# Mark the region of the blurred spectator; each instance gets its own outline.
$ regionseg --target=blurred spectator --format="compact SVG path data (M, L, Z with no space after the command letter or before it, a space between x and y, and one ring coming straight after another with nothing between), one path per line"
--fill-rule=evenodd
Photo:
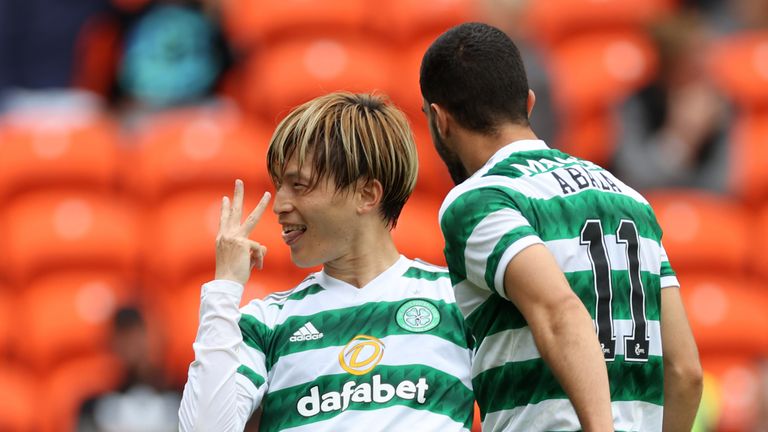
M722 34L726 34L738 31L760 29L764 29L768 28L768 1L764 0L730 0L726 1L716 0L687 0L683 3L694 7L705 13L709 22L717 33Z
M209 4L193 0L165 0L141 1L113 0L124 9L94 18L84 30L79 51L81 62L76 85L107 96L129 122L145 114L182 105L204 102L212 96L230 60L229 51L213 11Z
M727 133L729 118L727 106L710 80L705 65L712 37L700 16L690 12L668 18L654 26L652 33L659 55L659 71L656 79L629 99L620 110L621 131L613 166L619 176L631 186L640 189L675 186L701 188L723 192L727 187L728 155Z
M132 308L124 308L117 311L114 320L112 343L112 350L125 365L125 379L120 389L112 393L100 395L84 403L81 409L78 432L158 432L178 430L178 412L181 396L177 391L165 389L160 369L154 361L150 351L150 340L145 323L139 311Z
M550 146L554 146L558 131L558 119L552 100L549 80L550 76L543 59L543 53L534 43L533 36L529 27L526 23L525 17L530 0L483 0L484 10L483 21L499 28L509 35L520 51L526 70L529 87L535 92L536 100L532 115L530 119L532 129L540 139L544 140Z

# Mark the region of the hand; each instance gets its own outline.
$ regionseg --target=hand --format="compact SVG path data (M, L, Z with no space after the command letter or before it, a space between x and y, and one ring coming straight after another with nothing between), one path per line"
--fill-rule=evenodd
M215 280L230 280L245 285L254 266L260 270L263 266L263 260L267 251L266 247L248 238L266 208L271 196L266 191L259 203L241 225L244 189L243 182L238 179L235 183L234 195L231 205L228 197L223 196L219 229L216 240L216 265Z

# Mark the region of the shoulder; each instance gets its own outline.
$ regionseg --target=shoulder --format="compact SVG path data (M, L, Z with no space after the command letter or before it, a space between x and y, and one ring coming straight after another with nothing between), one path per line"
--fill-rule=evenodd
M311 294L323 289L317 283L315 273L308 276L295 287L289 290L276 292L270 294L261 299L256 299L252 300L240 309L241 314L253 316L268 325L275 322L286 306L291 301L295 301L300 300Z

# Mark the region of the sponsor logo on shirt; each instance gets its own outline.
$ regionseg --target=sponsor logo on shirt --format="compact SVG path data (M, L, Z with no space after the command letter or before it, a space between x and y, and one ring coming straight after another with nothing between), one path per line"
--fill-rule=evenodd
M425 378L419 378L417 382L404 380L396 385L382 383L381 376L377 374L372 376L372 382L358 384L354 381L349 381L343 384L340 392L330 391L320 394L319 386L310 387L309 394L300 398L296 406L298 413L304 417L311 417L321 413L346 410L350 403L369 403L385 404L396 397L405 400L414 400L421 405L426 402L425 394L429 387Z
M289 339L290 342L300 342L304 341L317 340L323 337L324 335L323 333L318 331L311 322L307 322L292 335Z
M358 335L348 342L340 352L338 357L340 365L346 372L357 376L366 374L375 368L379 363L383 357L385 345L376 337L364 335Z

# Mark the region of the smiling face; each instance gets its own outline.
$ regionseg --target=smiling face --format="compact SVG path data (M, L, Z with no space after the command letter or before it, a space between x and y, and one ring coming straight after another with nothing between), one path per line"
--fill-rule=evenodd
M318 179L314 187L310 187L312 160L307 160L300 168L295 155L286 162L283 178L276 185L276 192L273 208L283 229L283 239L290 248L292 261L298 266L304 268L324 264L341 258L351 252L361 221L356 209L354 194L350 188L338 191L333 181L326 177Z

